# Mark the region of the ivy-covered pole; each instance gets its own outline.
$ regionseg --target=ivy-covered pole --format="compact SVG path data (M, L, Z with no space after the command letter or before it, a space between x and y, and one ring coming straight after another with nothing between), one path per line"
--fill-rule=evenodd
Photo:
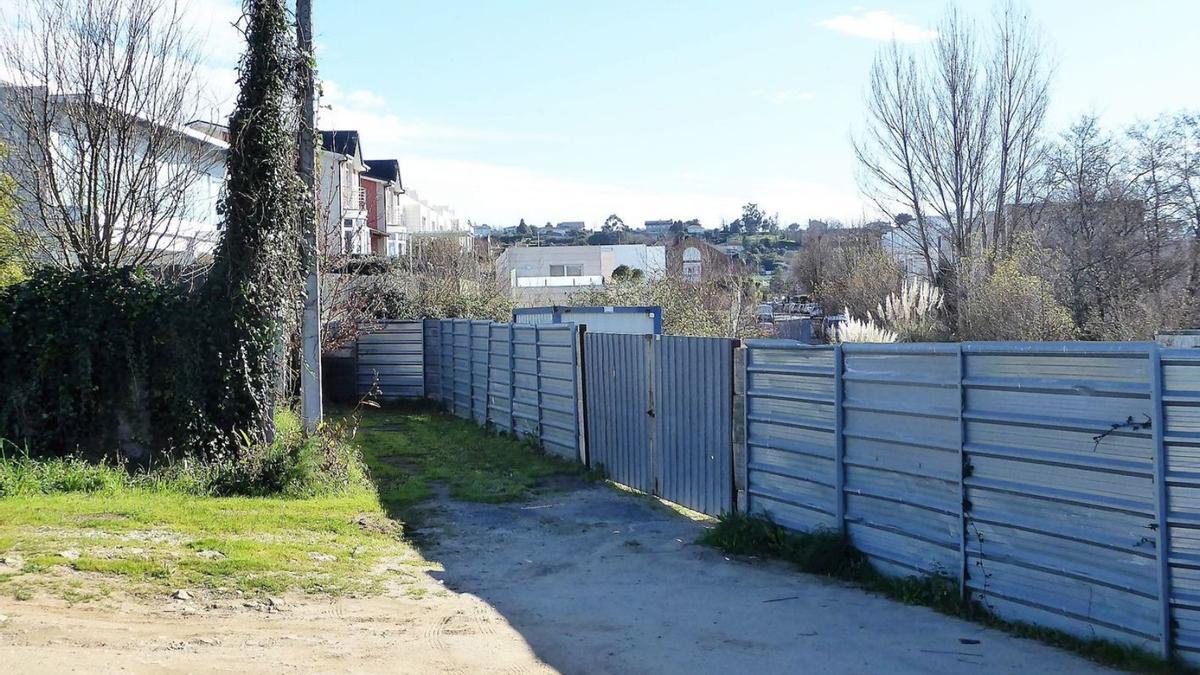
M304 307L302 317L301 411L305 429L311 433L316 431L323 416L322 395L320 300L319 269L317 234L314 160L315 156L314 73L314 55L312 39L312 0L296 0L297 40L301 63L299 69L300 122L298 172L305 187L305 200L301 207L302 229L304 234L306 274Z
M224 230L205 289L208 359L206 406L215 441L209 454L221 456L245 446L244 441L271 441L274 435L273 414L279 373L282 366L278 347L299 306L302 268L299 225L305 187L297 175L297 138L294 79L297 61L286 0L244 0L247 49L240 63L238 103L230 120L230 147L227 154L227 183L221 206Z

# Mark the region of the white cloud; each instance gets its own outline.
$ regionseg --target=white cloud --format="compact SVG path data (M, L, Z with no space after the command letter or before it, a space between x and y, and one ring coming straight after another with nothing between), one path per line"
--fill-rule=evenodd
M856 8L855 13L836 16L817 23L817 25L834 31L857 37L885 41L894 39L901 42L920 42L935 39L937 32L920 26L883 10L866 11Z
M678 189L654 189L603 181L584 180L518 167L471 161L452 160L398 152L405 184L432 201L450 203L461 216L494 225L514 225L522 218L531 223L583 220L591 227L597 227L609 213L615 213L632 226L640 226L644 220L666 218L698 218L709 228L738 217L742 203L755 200L771 213L778 212L784 224L833 214L848 220L863 209L858 194L842 192L833 186L785 179L750 180L734 185L721 184L720 190L711 189L712 181L698 180Z
M344 90L336 81L326 80L322 82L318 126L325 129L357 129L362 136L365 147L372 157L378 156L373 139L392 143L443 142L547 141L553 138L545 135L516 134L505 132L441 124L403 117L387 111L388 101L381 95L368 89Z
M480 158L487 145L507 141L545 142L554 138L451 126L404 118L387 110L387 100L366 90L347 91L333 81L324 81L319 126L328 129L358 129L367 158L399 158L404 185L432 203L450 204L461 217L494 225L514 225L522 218L531 223L583 220L596 228L609 213L616 213L633 226L648 219L697 217L710 228L738 217L742 203L755 200L787 223L832 215L850 220L863 207L857 193L832 185L777 179L737 181L733 184L699 173L663 177L666 187L643 187L641 183L624 183L619 176L606 181L572 177L569 171L552 172L494 162L448 158L465 152ZM789 90L755 92L767 100L780 103L811 99L809 91Z

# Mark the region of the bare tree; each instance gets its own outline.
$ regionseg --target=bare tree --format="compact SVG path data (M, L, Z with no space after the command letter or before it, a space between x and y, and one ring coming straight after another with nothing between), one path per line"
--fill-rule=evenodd
M925 98L918 126L919 160L927 186L925 190L933 210L949 224L952 246L957 260L967 254L974 234L987 235L981 226L994 194L991 181L993 138L992 134L994 87L982 65L982 55L974 25L951 5L939 29L934 45L934 52L925 83Z
M922 113L916 62L911 54L903 54L894 40L889 47L878 54L872 65L867 96L868 124L863 136L853 141L854 150L860 165L860 187L875 205L897 224L900 233L923 258L929 278L934 278L937 259L924 206L917 143L918 121ZM906 211L913 216L911 220L897 218Z
M0 59L11 82L3 88L2 112L11 151L9 166L16 182L22 226L36 234L38 258L43 262L88 269L161 262L167 250L181 248L182 224L207 220L217 196L208 172L222 160L220 145L184 127L199 110L198 50L183 26L181 5L171 0L31 0L23 5L0 44Z
M997 8L994 23L994 52L989 76L993 83L996 123L996 190L992 240L996 246L1010 246L1011 234L1006 216L1007 206L1010 202L1020 204L1030 201L1035 173L1044 161L1044 148L1041 139L1049 96L1049 67L1046 62L1044 44L1040 34L1030 21L1027 8L1007 0Z
M1200 297L1200 117L1193 115L1179 115L1174 121L1177 143L1171 165L1175 188L1172 195L1176 215L1182 222L1191 240L1187 252L1189 269L1185 288L1188 299L1194 304Z

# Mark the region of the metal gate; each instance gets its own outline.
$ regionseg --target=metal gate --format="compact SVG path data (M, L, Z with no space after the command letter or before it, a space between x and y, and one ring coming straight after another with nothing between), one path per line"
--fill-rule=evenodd
M653 458L658 496L702 513L717 515L731 511L733 495L732 456L732 367L733 341L721 338L655 336L653 353L654 373L652 381L654 411Z
M585 333L585 359L588 418L588 446L591 465L604 467L611 480L714 516L733 509L732 437L732 341L728 339Z
M651 459L651 416L650 391L652 336L598 333L585 333L586 404L588 417L587 442L590 464L594 467L603 467L611 479L618 483L645 492L654 492L655 482Z

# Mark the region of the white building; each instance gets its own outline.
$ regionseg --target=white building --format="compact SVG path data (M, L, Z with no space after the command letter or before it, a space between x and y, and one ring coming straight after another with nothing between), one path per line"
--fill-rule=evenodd
M665 247L632 244L607 246L547 246L537 247L515 246L507 249L497 258L496 267L498 282L522 302L536 304L555 303L571 293L604 285L612 281L612 271L623 265L632 269L641 269L648 280L662 279L666 273Z
M129 153L119 166L100 166L89 179L80 169L81 163L105 157L105 139L96 139L92 134L99 128L91 122L76 122L65 109L86 104L76 95L47 93L46 89L0 85L0 136L11 148L3 169L16 180L17 227L33 234L46 234L46 224L61 207L77 215L86 210L100 227L110 227L114 243L130 232L138 249L152 252L148 261L159 264L188 264L210 255L217 243L220 221L217 208L225 178L226 138L212 129L165 125L122 111L112 111L124 117L107 142ZM106 212L108 200L125 199L130 193L120 186L110 190L103 184L110 175L127 170L137 174L122 178L141 186L136 192L147 211L137 229L120 219L131 214L126 208ZM16 111L30 102L46 112L33 122L33 134L40 136L48 131L53 147L48 165L31 166L21 160L30 156L20 148L39 149L30 145L29 130ZM145 163L150 142L159 148L152 157L155 183L151 185ZM57 190L44 187L56 181ZM62 199L66 204L47 204Z
M947 220L939 217L926 218L925 238L926 246L922 245L920 233L915 223L910 223L903 227L894 227L882 234L881 241L884 250L895 259L902 269L906 277L923 278L930 281L925 248L927 245L929 258L934 266L935 273L940 263L955 261Z
M318 222L321 226L322 249L329 254L370 254L372 250L371 234L368 230L367 198L360 176L369 170L363 159L359 132L351 130L340 131L320 131L321 143L317 161Z

